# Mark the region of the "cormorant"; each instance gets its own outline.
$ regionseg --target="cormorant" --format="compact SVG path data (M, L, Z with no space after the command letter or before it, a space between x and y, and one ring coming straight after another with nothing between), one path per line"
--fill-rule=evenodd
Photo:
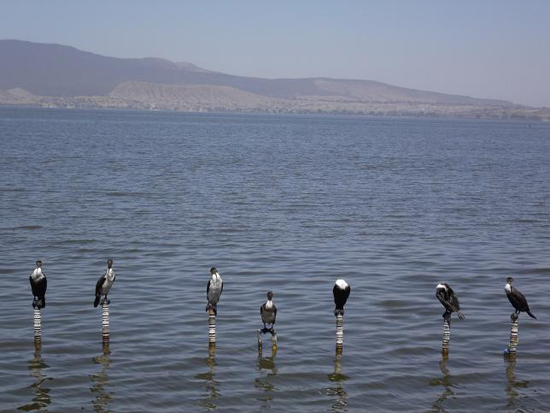
M108 305L110 302L107 297L107 296L116 278L115 272L112 268L113 262L110 258L107 262L108 267L106 272L99 278L96 284L95 296L94 307L97 307L100 303L101 296L104 295L104 300Z
M41 269L42 261L36 261L36 268L33 272L29 278L30 283L32 291L34 297L33 300L32 305L34 309L40 309L45 308L46 304L45 295L47 288L47 280L45 275Z
M223 281L216 268L212 267L210 271L211 276L207 284L206 294L208 302L206 308L207 313L211 309L213 309L216 316L217 314L217 304L223 291Z
M508 277L506 281L505 291L508 298L511 303L515 309L513 316L518 316L521 311L525 312L531 317L535 319L538 317L531 313L529 306L525 297L518 289L512 286L514 280L512 277Z
M340 315L344 316L344 307L350 294L351 289L348 283L344 279L340 279L335 282L333 289L333 293L335 305L334 315L336 316Z
M451 313L456 312L460 320L464 320L466 318L460 310L460 306L459 301L457 297L451 287L446 283L439 283L436 287L436 296L446 310L442 317L450 323L451 319Z
M263 333L271 332L273 335L275 320L276 322L277 309L273 302L273 294L270 290L267 294L267 300L260 308L260 313L262 321L264 325L262 332ZM267 329L267 325L271 325L271 327Z

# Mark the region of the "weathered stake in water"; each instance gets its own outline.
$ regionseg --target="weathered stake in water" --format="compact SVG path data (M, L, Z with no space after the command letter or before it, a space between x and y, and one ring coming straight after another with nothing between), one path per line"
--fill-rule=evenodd
M209 308L208 313L208 325L209 327L208 332L208 336L209 346L211 347L215 347L216 343L216 316L215 311L213 308Z
M517 346L519 341L518 335L519 323L519 318L517 314L511 314L511 326L510 341L509 346L505 354L512 358L516 357L517 350Z
M444 317L443 331L442 350L442 354L444 357L448 356L449 352L450 340L450 316L449 319L445 318Z
M41 311L39 308L35 308L34 311L34 338L35 342L40 342L41 340Z
M104 300L102 304L102 342L104 343L108 343L109 341L109 307L107 301L108 300Z

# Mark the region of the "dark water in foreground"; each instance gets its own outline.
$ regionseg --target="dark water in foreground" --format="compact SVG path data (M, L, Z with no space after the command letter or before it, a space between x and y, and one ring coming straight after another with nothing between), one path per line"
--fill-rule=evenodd
M217 409L224 411L382 411L550 410L550 124L515 122L374 119L272 116L195 115L159 113L0 109L0 309L0 410L99 411L195 411ZM503 290L507 275L513 275L539 320L520 317L518 358L513 364L501 356L509 337L510 307ZM108 258L114 259L117 279L111 295L111 342L109 351L102 352L100 311L92 307L95 283ZM445 280L458 292L467 320L452 322L450 359L441 362L442 308L434 296L436 283ZM27 278L39 258L49 279L48 306L43 313L43 345L36 352L33 343L31 296ZM217 319L218 346L215 355L208 355L205 287L210 266L217 266L226 284ZM279 351L273 356L269 348L258 356L255 332L260 325L258 311L268 289L273 289L278 308ZM343 277L353 286L345 317L345 346L342 358L334 358L335 331L331 291L334 280Z

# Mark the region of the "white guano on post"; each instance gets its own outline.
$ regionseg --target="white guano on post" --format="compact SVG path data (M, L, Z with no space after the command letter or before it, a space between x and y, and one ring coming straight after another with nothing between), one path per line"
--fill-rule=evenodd
M214 346L216 342L216 317L215 313L213 309L209 309L208 316L208 338L209 344L210 346Z
M447 355L449 353L450 337L450 325L449 320L445 319L444 322L443 328L443 332L442 351L443 355Z
M342 349L343 345L343 316L342 314L338 314L336 318L336 348L338 349Z
M109 307L105 299L102 304L102 340L104 343L109 342Z
M41 310L35 307L34 312L34 340L37 341L41 341Z
M517 316L515 317L512 316L510 339L509 348L509 352L510 356L515 356L517 352L517 347L519 340L518 335L519 323L519 319Z

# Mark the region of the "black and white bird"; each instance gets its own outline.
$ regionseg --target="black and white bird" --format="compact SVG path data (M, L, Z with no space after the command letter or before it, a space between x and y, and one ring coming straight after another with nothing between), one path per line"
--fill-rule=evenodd
M208 303L207 304L206 309L207 313L210 309L213 309L216 316L217 314L217 304L223 291L223 281L216 268L212 267L210 271L210 278L207 284L206 294Z
M107 296L112 286L115 281L116 277L114 270L112 269L113 261L109 259L107 262L108 267L106 272L99 278L96 284L95 296L94 307L96 307L100 304L101 296L105 296L103 301L110 305L110 300L108 300Z
M436 287L436 296L441 303L445 308L445 312L442 317L450 323L451 315L453 312L457 313L459 319L464 321L465 317L464 315L460 310L460 306L459 301L456 295L450 286L446 283L439 283Z
M335 305L334 315L336 316L340 315L344 316L344 307L350 294L351 289L349 285L346 281L342 279L338 279L335 283L333 289L333 293Z
M529 306L525 297L518 289L512 286L514 280L512 277L508 277L506 281L505 291L508 298L511 303L515 309L514 316L519 316L519 312L526 312L530 317L535 319L537 318L530 310Z
M46 305L45 295L47 288L47 280L45 274L41 271L42 261L36 261L36 267L35 269L29 278L30 283L33 295L32 307L36 309L43 309Z
M273 302L273 292L269 291L267 294L267 300L260 308L260 313L262 321L264 325L262 332L263 333L271 332L272 334L274 331L274 325L276 321L277 309ZM270 327L268 328L268 324Z

